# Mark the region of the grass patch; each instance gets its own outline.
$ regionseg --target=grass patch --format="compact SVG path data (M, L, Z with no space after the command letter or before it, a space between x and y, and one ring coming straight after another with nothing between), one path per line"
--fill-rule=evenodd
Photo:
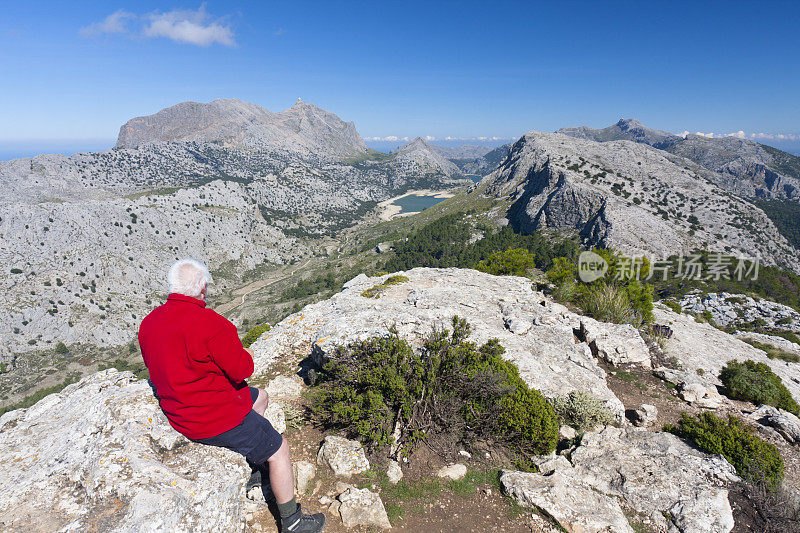
M409 281L409 278L403 275L393 275L388 277L385 281L370 288L362 292L361 296L368 298L379 298L382 293L389 287L394 285L398 285Z
M740 339L752 346L765 352L768 358L781 360L794 363L800 362L800 355L790 352L788 352L782 349L769 344L760 342L749 338Z

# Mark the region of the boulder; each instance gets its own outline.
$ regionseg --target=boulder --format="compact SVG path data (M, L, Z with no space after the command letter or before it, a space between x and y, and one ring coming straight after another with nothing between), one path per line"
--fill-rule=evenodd
M645 427L653 425L656 421L659 412L655 406L648 404L643 404L633 412L632 422L636 426L640 426Z
M278 433L283 434L286 429L286 421L285 414L282 407L276 402L270 401L264 414L265 418L271 423L273 427Z
M392 528L382 501L378 494L374 493L367 489L350 488L338 496L338 499L341 504L338 509L345 527L350 528L360 525L368 527L375 527L383 529Z
M464 464L457 463L441 467L437 472L437 477L452 480L460 480L465 476L467 472L467 468Z
M792 444L800 444L800 419L793 414L784 410L767 405L762 405L750 415L753 419L764 425L774 429L785 439Z
M601 431L585 433L580 446L570 455L574 467L569 473L602 494L621 498L635 511L646 515L661 528L673 527L683 532L701 532L728 533L733 525L732 511L727 496L727 484L738 479L732 466L722 456L710 456L693 448L672 434L650 432L640 428L623 428L607 427ZM663 511L672 509L668 521ZM717 517L710 522L709 516Z
M0 479L0 519L5 530L58 530L85 531L97 529L100 517L119 531L206 531L241 530L245 527L244 484L249 472L242 457L226 449L193 443L178 434L169 424L160 409L147 382L135 378L132 373L110 369L89 376L57 393L48 396L30 408L8 412L0 418L0 463L4 467Z
M368 470L370 466L362 446L359 442L332 435L326 436L317 456L317 464L325 464L331 468L336 475L347 477Z
M637 329L629 324L616 324L601 322L589 318L583 317L580 322L577 335L579 339L587 343L594 355L615 366L623 364L634 364L652 368L650 351Z
M559 472L554 472L548 475L510 471L503 471L500 479L503 490L521 505L540 509L552 517L569 533L599 532L634 533L619 504L615 499L595 491L589 486L572 476Z
M295 492L299 495L304 495L309 487L309 483L313 480L316 475L316 467L313 463L305 461L298 461L293 463L293 468L295 484Z

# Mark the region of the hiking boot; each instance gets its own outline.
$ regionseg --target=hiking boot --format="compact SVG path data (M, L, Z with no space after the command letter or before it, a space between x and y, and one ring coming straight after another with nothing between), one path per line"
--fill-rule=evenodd
M296 513L286 518L281 519L281 533L317 533L322 531L326 522L326 516L322 513L312 514L304 513L302 507L298 504Z

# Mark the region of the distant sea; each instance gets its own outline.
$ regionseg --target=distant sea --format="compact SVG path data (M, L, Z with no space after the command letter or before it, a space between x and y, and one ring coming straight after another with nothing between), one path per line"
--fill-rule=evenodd
M32 157L42 154L59 154L70 155L80 152L95 152L108 150L113 147L116 141L112 139L86 139L84 140L42 140L20 141L0 141L0 161L4 161L27 157Z

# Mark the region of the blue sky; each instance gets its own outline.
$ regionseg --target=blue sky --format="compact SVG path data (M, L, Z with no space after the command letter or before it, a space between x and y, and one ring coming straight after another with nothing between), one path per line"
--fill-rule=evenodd
M531 129L546 131L577 124L604 127L623 117L636 117L649 126L676 132L763 135L762 141L782 144L776 135L785 135L787 147L800 147L800 8L797 3L675 2L269 2L0 2L0 143L29 146L51 140L88 145L110 143L125 120L186 100L204 101L233 96L278 111L291 105L299 96L354 122L363 137L409 136L514 138Z

